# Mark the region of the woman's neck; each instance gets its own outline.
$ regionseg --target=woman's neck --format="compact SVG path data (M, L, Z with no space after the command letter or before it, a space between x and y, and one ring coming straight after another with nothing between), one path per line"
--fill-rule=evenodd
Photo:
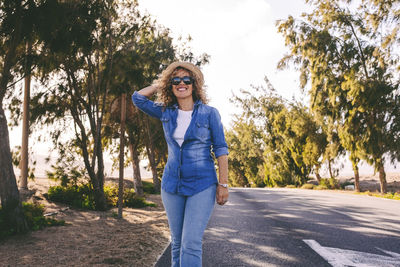
M179 109L184 111L188 111L193 110L194 102L192 98L189 98L185 99L177 99Z

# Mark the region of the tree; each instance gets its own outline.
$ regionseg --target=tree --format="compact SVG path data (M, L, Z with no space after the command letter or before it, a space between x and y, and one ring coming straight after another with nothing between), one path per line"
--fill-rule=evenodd
M316 118L310 113L306 107L299 103L296 103L294 108L295 114L293 118L297 125L297 136L303 136L302 140L304 143L301 149L302 153L302 158L304 165L312 167L312 171L315 175L318 182L321 182L320 171L322 163L324 162L328 143L328 137L329 133L321 126L321 121Z
M254 123L251 121L246 122L244 118L236 117L232 129L226 132L226 138L229 148L229 153L228 157L229 163L229 182L234 186L245 186L260 187L264 186L262 168L264 160L263 157L263 148L262 131L256 127Z
M130 102L130 96L126 98L127 106L126 104L127 123L125 140L126 139L130 155L130 159L126 163L132 162L133 174L133 181L135 192L138 196L143 196L144 192L142 183L139 163L140 159L139 157L141 153L143 144L141 136L143 136L141 124L139 117L139 112ZM121 117L121 97L116 97L111 104L111 116L105 118L104 135L105 140L104 145L106 149L110 150L111 154L114 154L115 148L119 148L119 143L115 141L117 134L116 130ZM116 157L113 162L115 163Z
M19 76L23 78L42 62L46 58L45 54L49 51L48 46L50 43L55 44L59 44L60 38L59 30L64 28L66 22L79 21L87 10L96 2L88 1L82 4L77 1L71 1L67 3L52 1L33 1L29 0L25 1L20 0L16 1L11 1L7 0L0 3L0 28L1 36L0 40L1 44L0 54L1 60L0 75L0 142L1 146L0 153L0 194L2 206L9 224L15 227L15 232L23 232L27 230L27 226L22 213L21 205L19 201L19 194L13 169L9 144L8 126L3 107L3 101L11 95L12 88L18 81ZM63 35L62 45L66 47L77 47L81 45L84 38L76 39L64 39L72 35L77 32L73 30ZM31 55L27 55L25 47L28 42L32 42L33 50ZM44 74L48 70L55 66L43 63L41 73ZM27 60L32 63L31 67L26 67Z
M262 168L264 184L268 186L280 186L294 183L293 182L294 171L293 162L289 152L282 149L281 144L285 142L280 135L276 135L276 115L286 110L286 103L281 97L277 95L275 90L266 77L265 80L268 88L253 86L251 91L242 90L242 96L234 95L232 101L243 110L241 119L248 124L254 124L256 128L261 132L263 155L263 159ZM242 162L242 167L246 164Z
M137 90L146 86L154 80L159 72L161 67L175 58L175 51L172 43L172 39L169 35L169 31L154 23L149 17L145 17L141 26L136 34L134 43L133 35L129 40L128 46L118 54L118 60L115 61L116 75L114 86L116 89L112 94L117 96L120 92L127 91L132 93L132 89ZM127 121L127 139L134 171L134 183L135 189L138 195L142 195L143 193L139 168L139 157L142 152L146 150L152 171L154 188L156 192L160 192L160 180L158 177L157 169L158 161L155 159L159 158L158 154L166 153L166 149L157 153L156 144L161 136L157 133L162 133L161 124L157 121L150 119L135 108L130 100L129 105L133 110L134 115ZM113 127L107 127L112 133ZM166 146L159 146L161 148Z
M125 138L126 116L126 95L127 94L123 93L120 98L121 105L120 128L120 143L119 164L119 178L118 199L118 218L121 219L123 214L122 215L123 204L124 182L124 160Z
M29 58L30 52L31 54L32 46L31 41L28 41L27 45L27 56L25 60L25 71L26 75L24 81L24 90L23 113L23 119L21 153L20 168L21 172L20 179L20 188L24 189L28 189L28 163L29 159L28 157L29 125L29 110L31 79L30 71L31 69L31 64Z
M50 133L56 147L61 147L60 137L71 129L75 135L72 144L78 149L78 155L82 156L84 164L94 191L95 207L99 210L104 210L106 206L103 187L104 183L104 168L101 130L106 106L106 102L110 87L114 50L118 44L114 39L114 34L112 26L112 22L115 15L115 7L112 1L92 2L93 7L78 6L80 11L87 14L76 21L69 21L66 27L72 30L71 35L65 34L65 38L77 39L81 46L57 47L61 44L48 43L48 50L58 48L55 53L48 56L47 60L57 67L58 85L37 94L32 98L32 120L38 124L44 124L51 125L58 122L61 127L57 127Z
M286 20L277 23L278 29L285 37L286 44L290 49L290 53L282 59L278 67L283 68L288 66L291 62L299 67L301 75L301 87L305 87L307 81L311 81L311 87L309 93L311 100L310 104L312 111L324 118L330 118L336 129L346 130L340 134L343 140L344 135L351 135L350 142L341 142L347 149L356 149L350 152L352 162L356 173L359 157L373 165L380 175L382 193L386 193L386 183L384 167L384 154L393 153L394 135L393 121L397 119L396 110L399 82L392 72L398 61L398 57L381 44L380 40L382 36L379 31L366 24L363 16L370 14L369 2L365 1L357 7L357 11L350 9L348 5L351 1L333 1L311 0L306 2L315 6L314 12L303 16L304 21L298 21L291 17ZM349 144L355 144L351 148Z
M26 15L26 11L21 1L3 1L0 6L0 30L1 34L0 65L0 152L0 195L2 208L9 225L15 226L15 232L23 232L27 231L28 227L23 214L21 204L19 198L19 193L13 168L9 140L9 135L6 117L3 106L3 101L11 83L14 81L14 71L18 64L18 61L22 58L21 47L24 40L23 23L23 19Z
M385 55L383 55L382 61L388 61L387 65L390 69L389 72L398 73L400 70L400 65L398 44L400 40L400 3L396 0L388 0L384 1L380 0L373 0L367 1L362 1L364 8L369 11L365 15L369 25L380 34L380 40L379 38L380 46L385 50ZM394 140L392 146L393 150L389 152L392 163L399 162L400 160L400 135L398 134L400 131L400 107L399 82L399 78L397 74L393 87L397 87L397 93L393 101L393 114L396 114L394 119L390 122L392 125L390 135L394 137Z
M243 109L243 115L236 121L232 132L227 134L232 144L231 150L237 150L239 155L235 153L231 156L238 176L248 179L260 174L260 166L264 182L267 186L282 186L290 184L304 185L313 169L317 175L326 144L326 135L318 125L313 117L301 103L291 103L276 94L275 90L266 77L267 88L254 86L252 91L242 91L243 96L234 96L232 101ZM250 151L254 151L255 158L249 156Z
M304 106L300 103L289 103L278 112L272 115L272 129L271 136L274 136L275 142L268 151L273 154L280 153L285 160L280 163L286 165L287 172L291 172L289 182L298 185L302 185L307 181L312 170L315 169L318 180L318 172L321 165L321 160L326 148L326 135L318 125L312 116ZM276 171L270 165L271 173Z

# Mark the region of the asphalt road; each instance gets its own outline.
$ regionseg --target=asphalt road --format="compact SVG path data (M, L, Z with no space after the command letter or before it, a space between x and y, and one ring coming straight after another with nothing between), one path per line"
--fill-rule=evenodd
M203 250L203 266L362 266L400 266L400 201L337 192L290 189L230 189L230 200L227 205L221 207L217 205L210 221L204 237ZM168 247L156 264L157 267L170 266L170 248Z

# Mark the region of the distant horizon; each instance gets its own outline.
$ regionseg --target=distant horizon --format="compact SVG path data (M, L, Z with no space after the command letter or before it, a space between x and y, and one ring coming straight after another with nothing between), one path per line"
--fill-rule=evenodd
M51 162L47 163L46 162L47 155L39 154L37 154L35 158L37 162L36 166L35 167L35 177L42 178L42 177L46 177L46 171L51 171ZM119 177L119 170L117 169L113 171L111 171L112 167L112 161L110 160L105 160L104 163L105 167L105 171L106 177ZM142 178L143 179L151 178L153 176L152 175L151 171L147 171L142 161L142 163L140 166L140 170ZM127 177L133 177L133 169L132 165L130 165L125 168L124 169L124 176ZM14 166L14 171L17 179L19 178L20 172L19 168ZM54 159L50 161L55 162L55 157ZM82 163L83 165L83 161L82 159Z
M41 154L36 154L35 160L37 161L35 172L35 176L39 178L46 177L46 171L49 170L50 172L50 167L51 163L46 163L45 159L49 156ZM105 171L106 177L111 177L115 178L119 176L118 169L111 171L112 165L112 161L107 159L104 161L105 167ZM368 165L364 162L361 162L359 165L360 176L373 176L374 174L373 167ZM345 164L344 162L344 166L339 172L338 178L343 177L355 176L351 168L351 164ZM400 168L395 169L400 165L392 165L389 163L385 163L385 170L386 174L399 174L400 178ZM142 179L152 178L152 172L146 170L144 162L142 160L140 167L141 175ZM131 178L133 177L133 169L131 164L124 169L124 176ZM328 171L323 168L320 174L323 177L329 177ZM14 172L18 180L20 172L19 168L14 166Z

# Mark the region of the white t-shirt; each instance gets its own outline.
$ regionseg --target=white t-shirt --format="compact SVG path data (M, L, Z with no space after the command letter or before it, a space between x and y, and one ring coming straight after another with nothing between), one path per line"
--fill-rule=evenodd
M177 143L181 146L184 140L184 137L188 127L191 121L192 115L193 110L189 111L185 111L178 109L177 123L177 127L174 132L173 137L177 142Z

